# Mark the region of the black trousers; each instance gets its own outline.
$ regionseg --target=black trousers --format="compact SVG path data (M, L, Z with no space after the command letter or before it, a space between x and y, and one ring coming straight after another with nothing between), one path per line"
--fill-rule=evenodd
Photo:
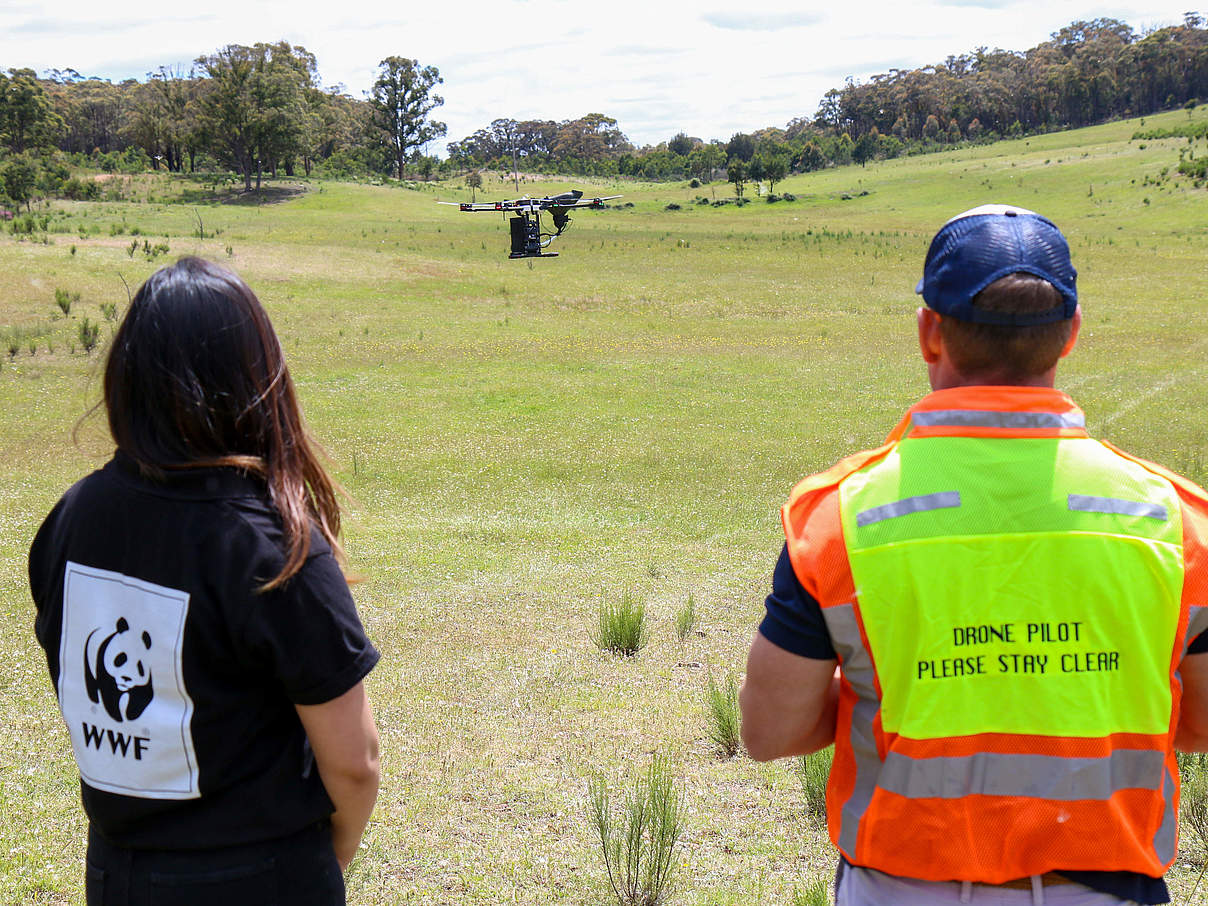
M86 906L306 906L345 906L344 881L332 845L329 825L322 822L289 836L263 842L208 850L180 851L129 849L112 845L90 828L86 864Z

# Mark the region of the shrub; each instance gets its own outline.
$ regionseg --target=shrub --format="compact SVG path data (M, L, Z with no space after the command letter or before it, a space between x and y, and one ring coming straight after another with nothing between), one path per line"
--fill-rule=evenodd
M633 656L645 646L648 640L648 629L645 618L645 605L635 602L627 589L619 601L603 601L599 607L595 629L591 634L591 639L598 648L623 656Z
M796 197L794 194L785 192L781 197L783 201L790 202L796 202Z
M56 288L55 293L55 300L57 305L65 316L69 315L72 304L79 301L80 297L80 292L71 293L62 289Z
M707 710L709 729L709 737L719 754L726 758L732 757L738 753L741 747L740 713L738 698L738 684L733 674L729 674L724 685L718 686L711 673L708 678L707 691Z
M676 211L681 210L681 206L677 203L671 202L665 206L664 210L671 211Z
M693 594L689 592L687 599L677 612L675 619L675 629L678 640L682 645L686 640L687 636L696 625L696 614Z
M100 185L93 180L82 180L77 177L72 177L62 184L61 193L64 197L74 200L94 200L100 197Z
M765 198L765 201L770 204L775 203L781 200L781 196L777 195L773 193L769 193Z
M802 786L805 810L809 817L823 822L826 817L826 788L833 756L833 746L827 748L799 758L797 764L798 773Z
M81 345L84 349L86 354L90 354L97 344L99 340L99 335L100 327L99 323L91 322L89 318L85 317L79 325L78 336Z
M699 180L694 178L689 182L689 187L694 189L699 188L701 184Z
M100 302L100 308L103 315L107 321L115 321L117 318L117 304L111 301L109 302Z
M620 906L658 906L665 901L674 865L675 850L684 829L683 791L672 776L668 758L656 753L646 773L636 780L630 795L614 819L610 794L604 779L598 773L589 780L587 792L589 824L598 836L610 886Z

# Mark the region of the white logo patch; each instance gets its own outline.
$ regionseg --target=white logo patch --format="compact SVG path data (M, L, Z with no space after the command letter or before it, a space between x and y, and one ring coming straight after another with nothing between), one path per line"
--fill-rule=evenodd
M82 778L92 787L127 796L158 799L198 798L198 770L191 732L192 701L184 686L181 659L184 626L189 604L189 594L105 570L88 567L68 561L64 579L63 625L60 650L59 700Z

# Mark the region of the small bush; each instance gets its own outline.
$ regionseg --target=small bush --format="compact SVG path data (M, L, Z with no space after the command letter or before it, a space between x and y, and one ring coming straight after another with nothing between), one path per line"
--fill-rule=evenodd
M75 200L95 200L100 197L100 186L93 180L82 180L77 177L72 177L62 185L61 192L64 197Z
M603 778L597 774L589 781L587 792L589 825L598 837L610 886L620 906L657 906L665 902L674 866L675 851L684 829L685 820L682 787L675 783L667 756L656 754L644 775L636 780L628 799L622 804L619 815L614 817L609 790Z
M694 189L699 188L701 184L699 180L694 178L689 182L689 187Z
M648 642L648 629L645 617L645 605L634 601L627 589L619 601L605 601L601 603L597 616L596 626L590 635L593 642L600 650L627 657L636 655Z
M64 316L69 316L72 305L80 300L80 293L76 292L72 293L62 289L56 288L55 293L55 301Z
M86 316L79 325L78 336L80 343L86 354L90 354L93 349L97 346L99 339L100 324L91 321Z
M802 786L805 810L809 817L824 822L826 818L826 789L833 757L833 746L799 758L797 762L798 773Z
M688 635L696 625L696 614L693 594L689 592L687 599L677 612L675 619L675 629L678 640L683 645Z
M100 302L100 308L106 321L115 321L117 318L117 304L114 302Z
M719 686L710 673L708 678L707 695L708 734L718 753L726 758L734 757L741 748L741 727L738 697L738 685L733 673L729 675L724 685Z
M765 198L765 201L770 204L778 202L781 200L781 196L777 195L773 193L769 193Z
M781 197L783 201L790 202L796 202L796 197L794 194L786 192Z
M681 206L677 203L671 202L665 206L664 210L671 211L676 211L681 210Z

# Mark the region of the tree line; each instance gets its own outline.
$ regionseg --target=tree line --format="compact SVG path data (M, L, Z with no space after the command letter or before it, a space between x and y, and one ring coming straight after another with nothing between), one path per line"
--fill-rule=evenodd
M653 179L687 178L712 179L723 169L739 190L746 179L777 181L785 174L936 149L962 142L981 142L1091 124L1116 117L1139 116L1208 98L1208 30L1200 14L1187 13L1182 24L1139 34L1124 21L1108 18L1072 22L1035 48L1021 52L982 48L915 70L895 70L827 91L814 115L794 118L784 128L770 127L710 142L681 133L658 145L635 149L616 128L615 121L596 113L591 116L609 139L577 144L566 140L568 123L498 119L448 148L449 157L461 166L510 169L513 153L526 170L631 176Z
M103 170L229 171L239 174L246 191L258 186L264 174L320 173L335 178L370 175L417 176L492 168L653 179L714 179L724 173L740 193L746 179L776 182L790 173L1050 130L1085 125L1115 117L1142 115L1208 98L1208 30L1198 13L1187 13L1182 24L1140 34L1121 20L1106 18L1073 22L1036 47L1020 52L981 48L916 70L894 70L826 92L817 111L778 125L710 141L680 133L657 145L635 148L612 117L596 112L565 121L499 119L448 146L444 162L426 152L448 130L431 116L444 101L435 92L443 81L437 68L395 55L380 62L373 87L358 99L340 87L322 87L314 54L286 42L230 45L196 59L188 72L162 66L142 82L132 79L117 83L56 69L40 77L30 69L0 70L0 193L19 204L35 193L95 193L95 183L71 179L62 155Z
M30 172L37 181L56 169L48 154L54 151L86 157L99 169L133 171L162 168L172 172L223 169L240 174L246 191L259 186L264 173L294 175L323 165L334 175L392 173L402 180L410 163L424 163L420 149L445 134L445 126L429 116L444 101L433 91L442 81L437 68L395 55L380 62L375 82L363 101L351 97L340 88L321 88L316 57L303 47L283 42L231 45L197 58L188 72L162 66L143 82L132 79L115 84L68 70L53 70L43 79L30 69L12 69L0 74L0 174L8 198L21 202Z

